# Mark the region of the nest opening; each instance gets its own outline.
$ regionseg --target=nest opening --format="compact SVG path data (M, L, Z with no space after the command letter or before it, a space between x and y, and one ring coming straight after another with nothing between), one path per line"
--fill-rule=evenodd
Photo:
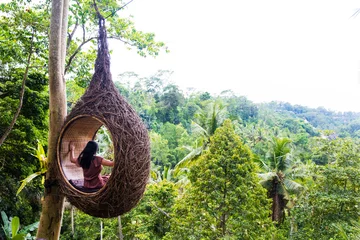
M88 194L95 193L102 188L95 189L88 189L83 187L83 172L82 168L77 166L70 161L70 152L69 146L72 142L75 146L75 157L79 156L79 155L86 145L88 141L93 140L96 138L98 131L106 126L103 122L94 116L89 116L83 115L75 118L68 122L61 134L59 145L60 149L59 150L60 155L59 168L63 176L67 181L67 183L73 190ZM106 183L105 185L101 188L105 187Z

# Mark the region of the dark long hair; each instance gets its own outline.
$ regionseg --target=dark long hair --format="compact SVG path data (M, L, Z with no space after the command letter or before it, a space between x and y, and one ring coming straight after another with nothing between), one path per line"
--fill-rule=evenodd
M96 153L98 149L98 144L94 141L89 141L82 152L80 154L78 158L78 161L81 167L85 169L88 169L90 166L91 162L94 158L94 156Z

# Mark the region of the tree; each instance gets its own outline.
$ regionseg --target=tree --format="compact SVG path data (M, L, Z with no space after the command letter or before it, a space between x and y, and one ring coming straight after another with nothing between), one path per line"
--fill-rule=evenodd
M0 4L0 40L1 44L0 53L0 134L3 142L0 147L0 163L1 167L0 176L2 183L0 187L0 199L2 210L13 216L19 216L23 223L28 224L34 222L37 217L40 206L40 181L35 181L26 192L17 198L15 194L21 180L37 169L39 165L35 157L31 155L33 151L31 148L36 146L38 140L42 142L46 141L48 113L48 96L47 91L48 79L45 74L46 70L43 66L47 59L46 53L37 50L43 45L48 36L42 33L48 26L46 20L49 16L36 8L27 8L20 2L13 2L6 4Z
M288 175L292 169L291 161L289 156L291 149L289 145L291 142L291 140L286 138L273 138L272 148L267 163L264 163L264 167L268 172L259 175L261 179L261 185L267 189L269 198L273 199L272 204L272 220L278 223L282 223L285 218L285 209L287 204L290 200L290 194L299 193L303 190L303 186L289 179Z
M143 199L137 207L123 218L125 223L124 228L125 239L161 239L170 229L170 216L177 193L175 184L165 179L157 183L148 184L146 192Z
M191 169L189 177L191 184L182 197L175 203L174 210L171 221L171 231L166 235L165 239L221 239L225 238L234 239L270 239L272 235L273 226L269 216L269 201L266 196L266 191L258 183L259 179L256 173L258 171L257 167L252 160L252 155L249 149L241 143L240 137L236 135L230 120L226 120L223 126L217 129L213 137L211 137L209 150L202 155Z
M36 238L55 239L59 239L63 210L64 196L59 193L59 186L55 184L57 176L56 167L57 156L56 152L57 146L57 141L66 116L66 91L65 87L64 70L66 47L67 18L68 14L68 0L61 0L57 1L52 1L52 8L50 29L49 52L49 100L50 120L49 127L48 150L48 171L46 175L45 186L45 195L42 204L42 212L39 226Z
M227 107L229 114L229 119L247 122L251 120L253 121L257 119L258 113L258 107L244 96L236 96L233 92L229 91L225 91L221 93L226 103L227 103Z
M67 73L76 73L73 78L77 83L83 87L87 86L91 78L91 74L96 54L96 43L98 27L96 16L93 6L93 0L84 0L82 1L71 1L69 16L69 28L66 48L67 52L65 71ZM128 48L136 50L138 54L144 57L148 55L153 56L157 56L161 50L168 51L164 43L155 40L155 34L151 33L147 33L137 30L131 18L121 18L118 13L128 4L121 1L107 0L105 1L97 1L97 5L102 14L105 18L107 22L107 26L108 38L122 42ZM88 50L84 51L85 45Z
M316 178L313 185L297 205L292 212L297 224L297 231L295 234L296 239L344 239L344 233L350 239L357 239L360 235L360 230L357 223L359 218L359 207L360 195L359 191L360 187L360 152L359 143L351 139L337 139L332 141L334 146L330 149L326 149L326 153L332 156L332 161L323 166L317 166L315 173Z
M210 138L215 132L217 128L221 126L227 115L226 106L220 98L214 100L208 100L203 103L203 108L198 111L195 115L195 121L192 122L191 127L191 134L195 139L193 146L189 146L190 153L187 154L181 161L177 163L176 167L176 171L178 171L185 166L190 166L192 161L196 159L201 155L203 151L207 149Z
M0 52L1 65L4 70L2 73L5 79L7 74L12 74L16 71L18 75L21 71L21 80L18 106L14 111L12 119L8 126L7 126L0 131L0 146L2 145L14 126L19 115L23 105L23 101L26 89L26 83L29 73L35 73L31 68L43 66L45 62L44 55L40 53L38 49L44 42L45 37L43 33L47 26L46 22L42 19L48 16L42 12L35 9L25 9L19 4L14 2L11 4L1 4L1 11L5 13L5 14L1 16L0 23L1 30L0 33L0 38L2 45ZM0 93L0 96L6 97L6 95ZM2 88L6 88L5 84Z
M170 152L168 145L168 141L161 136L161 135L156 133L156 132L151 131L150 133L151 149L151 161L158 166L162 168L165 166L169 166L170 164L169 160Z
M47 118L48 112L44 111L49 103L46 99L46 89L33 91L28 95L28 89L33 90L34 86L46 85L47 80L43 73L47 73L48 48L49 44L48 35L50 10L49 1L41 1L34 3L30 1L13 1L6 4L0 3L1 16L0 21L0 38L2 46L0 50L1 77L4 76L5 82L1 81L0 88L1 99L11 99L11 110L6 106L5 116L1 116L1 136L10 136L3 142L7 145L1 148L2 153L18 153L14 155L6 154L19 160L19 167L25 155L29 155L21 171L15 166L4 175L3 179L11 180L2 190L15 193L16 191L8 191L8 187L16 189L16 179L22 179L38 167L34 163L35 159L30 156L29 148L36 145L36 138L41 140L46 138ZM85 79L92 72L87 67L92 65L95 58L95 52L92 46L96 46L97 25L94 12L92 8L93 1L75 1L71 2L70 10L69 31L67 21L59 22L55 28L64 38L56 39L63 42L53 49L58 50L55 56L62 59L60 71L50 71L50 75L55 74L61 79L66 71L68 78L73 79L79 84L83 81L85 86L89 78ZM117 12L122 9L121 2L108 0L110 1L101 1L101 11L105 12L110 23L109 32L113 33L111 37L122 41L130 47L136 49L141 56L149 55L156 56L160 50L165 48L164 44L156 41L153 33L146 33L136 30L133 23L130 19L121 19ZM50 94L54 91L62 92L62 84L58 85L51 83L50 84ZM59 104L59 111L66 113L66 105ZM13 179L9 173L13 171L22 176ZM9 193L1 196L9 196L9 203L15 201ZM30 87L31 79L37 79L37 83ZM32 204L33 212L37 214L38 208ZM53 137L50 142L57 138L52 131L49 136ZM6 95L17 90L20 94ZM51 109L55 111L49 114L53 117L58 109ZM25 112L31 119L22 118ZM22 212L29 217L33 216L26 211ZM37 99L35 92L42 92ZM54 145L49 147L49 152L53 151ZM57 10L60 15L62 11L60 6ZM75 101L78 96L73 96L71 100ZM85 52L85 44L90 44ZM57 124L59 128L62 126L61 121ZM55 44L50 42L50 49ZM10 126L8 131L2 131ZM22 215L13 212L12 215ZM17 138L15 144L13 136ZM20 153L17 149L24 149ZM53 155L48 159L55 159ZM32 121L37 123L32 126ZM58 119L64 119L64 115ZM39 231L43 229L41 224ZM38 109L42 110L40 115ZM40 99L45 101L40 103ZM31 135L33 139L29 141ZM79 79L80 75L84 77ZM33 108L37 110L32 112Z
M42 74L30 73L27 80L27 86L25 87L23 107L12 130L4 143L0 148L0 163L1 167L0 176L2 183L0 187L0 195L1 209L14 216L18 216L24 224L31 224L38 216L41 187L40 181L36 181L22 194L18 198L16 195L16 190L19 186L20 181L30 174L34 172L40 167L38 161L32 154L33 152L32 147L36 146L38 140L44 142L46 138L48 126L47 121L48 96L46 91L48 82L47 78ZM0 91L4 94L0 101L0 132L8 127L13 116L12 110L18 107L19 87L18 83L22 81L23 73L20 69L0 78Z
M182 93L177 86L173 84L168 84L163 90L163 91L159 97L159 101L157 103L159 110L157 113L157 118L161 120L163 122L170 122L174 124L179 124L180 122L179 113L179 109L178 109L183 103L184 97Z
M170 152L170 156L169 162L170 160L171 167L173 167L186 155L186 151L183 146L186 145L190 144L190 138L185 128L183 128L181 124L175 125L171 123L167 122L164 125L160 126L159 131L162 137L168 141L168 147Z

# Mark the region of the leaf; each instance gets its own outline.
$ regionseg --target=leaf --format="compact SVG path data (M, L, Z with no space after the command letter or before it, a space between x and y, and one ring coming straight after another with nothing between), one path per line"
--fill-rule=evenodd
M194 136L201 137L199 136L204 137L208 137L208 134L206 130L201 126L197 123L193 121L191 123L191 127L192 133Z
M3 211L1 211L1 215L4 225L2 226L7 227L9 226L9 221L7 216L5 212Z
M340 223L333 223L332 226L333 226L337 229L339 234L344 240L348 240L349 239L344 228L343 227Z
M201 145L201 147L194 149L186 156L180 161L177 163L174 169L174 175L178 175L180 169L185 167L190 166L194 159L200 155L201 155L202 151L203 151L203 147Z
M281 183L277 185L277 189L276 190L279 195L283 195L284 197L284 199L289 200L290 200L290 196L284 184Z
M153 170L151 170L150 175L151 173L151 177L153 180L157 180L158 177L156 172Z
M1 214L2 220L4 224L2 226L3 229L6 236L6 237L10 238L10 223L8 218L5 212L3 211L1 211Z
M264 181L260 181L260 183L263 187L269 191L271 190L272 186L272 181L268 180L262 180Z
M34 173L25 178L25 179L21 181L22 183L17 191L16 195L18 195L28 183L34 179L34 178L43 174L47 171L46 170L42 170L42 171Z
M13 237L12 236L12 240L24 240L26 236L26 234L18 234Z
M264 181L271 181L276 177L278 177L276 173L274 172L270 172L266 173L258 174L259 177Z
M12 218L11 223L11 228L12 236L16 236L18 231L20 227L20 221L18 217L16 216Z
M290 193L293 193L297 194L304 190L304 187L300 184L294 181L288 179L284 179L283 182L287 191Z
M34 223L33 223L24 227L22 227L22 229L18 232L21 233L25 234L28 233L29 231L33 231L39 227L39 221Z

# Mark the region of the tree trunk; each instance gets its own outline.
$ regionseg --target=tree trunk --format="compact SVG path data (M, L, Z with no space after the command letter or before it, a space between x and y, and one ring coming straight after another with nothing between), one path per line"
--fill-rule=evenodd
M71 205L71 230L72 236L73 238L75 233L74 220L74 209L75 209L73 205Z
M118 227L119 235L119 239L121 240L125 239L123 237L122 229L121 216L118 216Z
M37 238L50 240L59 239L63 212L64 196L60 193L59 188L56 182L58 175L56 170L57 158L56 150L57 146L57 141L66 116L66 100L65 81L63 73L65 61L63 51L65 51L66 38L65 34L67 25L68 0L53 0L52 5L49 47L49 90L50 100L49 104L50 110L50 124L48 144L48 170L46 175L45 188L45 193L42 205L42 211L40 219L40 222L37 234Z
M282 219L283 207L283 196L281 196L278 192L278 185L280 184L277 179L274 179L272 183L272 188L270 194L273 200L272 205L272 220L278 223L280 223Z
M275 192L272 198L273 199L272 208L272 220L278 223L278 224L282 223L285 217L285 213L284 210L285 206L285 202L283 196Z
M103 222L101 219L100 224L100 240L104 239L103 238Z

